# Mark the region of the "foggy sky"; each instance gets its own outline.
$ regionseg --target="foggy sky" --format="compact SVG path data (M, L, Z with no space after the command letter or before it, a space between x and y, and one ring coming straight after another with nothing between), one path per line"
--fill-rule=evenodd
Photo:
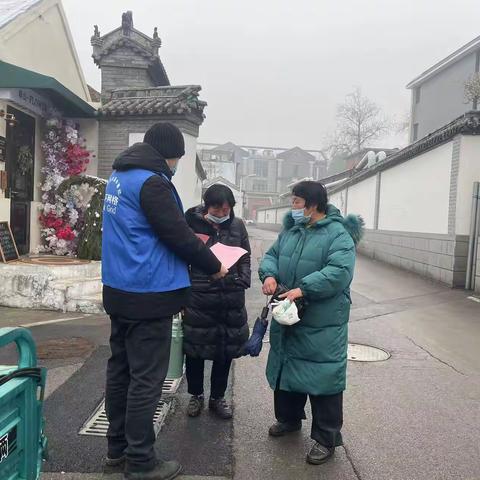
M403 118L409 110L410 92L404 86L424 70L480 34L480 0L474 0L301 0L94 0L62 0L87 82L100 90L100 71L92 62L90 40L94 24L98 24L102 35L121 25L121 12L132 10L135 28L151 36L156 25L163 44L159 53L172 84L199 84L203 87L201 98L208 102L207 117L200 131L200 140L207 142L225 142L229 140L242 144L288 147L297 145L306 148L321 148L325 135L334 128L336 107L355 86L360 86L365 94L380 105L388 115ZM396 146L404 137L395 136L379 143L385 146Z

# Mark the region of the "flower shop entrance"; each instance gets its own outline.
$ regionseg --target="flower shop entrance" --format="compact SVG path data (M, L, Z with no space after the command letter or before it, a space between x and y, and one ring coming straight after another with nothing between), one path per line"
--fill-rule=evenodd
M14 116L14 120L7 121L6 140L6 167L8 178L8 194L10 198L10 225L20 254L25 254L29 252L30 244L30 215L31 203L33 199L35 154L35 119L19 110L9 106L8 113Z

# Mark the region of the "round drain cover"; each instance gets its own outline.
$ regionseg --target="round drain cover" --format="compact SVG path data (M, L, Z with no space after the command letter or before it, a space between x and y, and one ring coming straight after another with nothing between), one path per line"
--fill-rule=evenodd
M390 358L390 354L384 350L372 346L359 344L349 343L348 346L348 352L347 354L348 360L362 362L373 362L384 361Z
M71 338L61 338L44 341L37 344L37 355L39 359L54 359L77 358L86 357L91 354L95 347L92 341L82 337L73 337Z

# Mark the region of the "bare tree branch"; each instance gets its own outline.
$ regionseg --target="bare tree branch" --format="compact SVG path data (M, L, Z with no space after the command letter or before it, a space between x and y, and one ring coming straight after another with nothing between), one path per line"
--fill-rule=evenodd
M343 104L339 105L337 109L337 127L332 139L328 143L326 149L333 158L341 153L346 154L352 153L360 150L365 147L367 142L375 140L388 133L392 127L392 123L383 113L378 105L366 97L362 95L361 89L358 86L354 91L347 95Z

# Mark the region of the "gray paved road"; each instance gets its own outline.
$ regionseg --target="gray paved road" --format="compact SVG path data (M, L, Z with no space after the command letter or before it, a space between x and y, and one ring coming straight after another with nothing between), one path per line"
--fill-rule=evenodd
M279 441L268 438L266 431L273 419L272 396L264 378L266 350L259 360L244 359L236 363L234 393L236 412L234 429L235 480L248 480L255 478L295 479L428 480L472 480L480 478L480 305L468 299L464 291L453 291L400 270L360 257L353 286L353 308L350 329L350 341L383 347L392 354L391 360L379 363L349 363L349 380L345 400L345 449L340 449L334 462L320 467L310 467L303 459L310 444L307 424L302 433ZM276 235L252 229L253 244L261 253ZM252 319L262 304L258 291L260 286L258 280L249 293L249 309Z
M250 480L270 478L277 480L341 479L380 480L480 480L480 362L480 304L468 300L466 292L449 290L408 273L359 257L353 289L353 306L350 328L350 340L382 347L392 354L391 360L380 363L349 363L349 380L345 400L345 448L339 449L334 462L315 468L306 464L304 458L310 443L307 424L301 433L279 440L270 440L266 432L273 419L272 395L265 381L264 373L268 343L259 359L246 358L236 361L233 378L233 397L235 412L233 427L212 422L206 416L199 422L186 422L184 411L188 396L181 391L175 408L158 440L158 450L170 456L180 448L187 464L188 479L229 478ZM54 324L42 324L30 328L38 342L57 338L82 337L91 342L94 353L88 363L86 356L41 360L50 368L47 415L86 415L82 408L100 399L109 326L107 317L96 315ZM57 418L49 422L53 445L59 449L55 460L45 467L53 472L44 474L44 480L96 480L104 477L98 472L103 441L96 441L94 447L74 437L84 417L63 422ZM62 313L21 311L0 308L0 325L18 325L66 318ZM251 228L254 264L275 238L276 234ZM256 275L247 296L251 324L264 304ZM15 354L11 350L0 352L0 363L12 363ZM82 388L74 384L77 380L85 382Z

